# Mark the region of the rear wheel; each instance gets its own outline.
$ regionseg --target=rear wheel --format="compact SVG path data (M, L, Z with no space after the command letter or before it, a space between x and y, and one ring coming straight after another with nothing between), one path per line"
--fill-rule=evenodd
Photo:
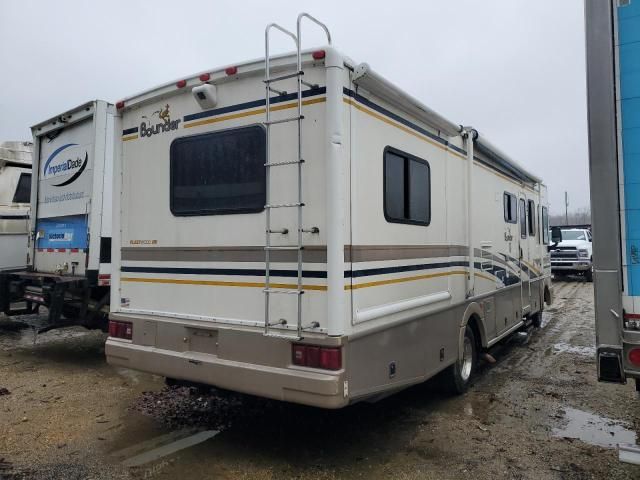
M453 393L461 394L467 391L473 374L477 368L478 356L476 340L474 333L470 326L466 326L462 348L462 356L456 360L455 364L450 367L448 372L450 387Z

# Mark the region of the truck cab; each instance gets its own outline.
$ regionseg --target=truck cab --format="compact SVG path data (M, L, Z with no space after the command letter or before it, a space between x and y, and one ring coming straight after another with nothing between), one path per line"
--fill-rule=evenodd
M592 238L591 231L587 228L561 228L562 236L562 241L551 248L551 267L553 275L557 278L567 275L582 275L588 282L593 282L592 249Z

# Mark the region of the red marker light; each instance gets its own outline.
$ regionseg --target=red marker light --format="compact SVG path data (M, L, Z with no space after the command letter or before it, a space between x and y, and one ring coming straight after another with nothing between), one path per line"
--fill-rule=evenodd
M187 84L186 80L181 80L177 82L176 85L177 88L184 88L186 85Z
M208 73L204 73L199 76L200 81L205 82L209 80L210 80L210 74Z
M233 75L237 74L238 68L235 66L231 66L233 67L227 67L225 70L226 75Z
M119 110L123 108L124 108L125 104L124 100L123 100L116 102L116 108Z
M319 51L314 51L312 54L312 58L315 60L320 60L325 58L326 54L327 53L323 50L317 50Z
M629 351L628 357L630 362L631 363L635 366L640 366L640 348L633 348L633 349Z

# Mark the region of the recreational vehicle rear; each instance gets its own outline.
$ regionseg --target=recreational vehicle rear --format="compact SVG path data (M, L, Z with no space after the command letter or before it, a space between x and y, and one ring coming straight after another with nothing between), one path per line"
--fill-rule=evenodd
M28 233L32 154L33 146L30 142L13 141L0 143L0 271L24 269L26 265L27 232Z
M29 227L28 266L26 270L0 276L0 309L10 315L26 312L10 308L12 302L25 301L28 313L41 305L48 307L48 320L43 330L71 324L83 325L89 328L106 328L109 296L111 239L114 106L96 99L32 127L35 148L31 192L32 213Z
M544 302L551 300L546 189L540 180L503 154L474 129L454 125L371 70L367 64L357 64L329 45L315 50L299 51L301 14L296 35L272 24L267 29L266 58L208 71L170 83L118 102L117 131L121 134L115 155L112 297L106 356L112 364L286 401L331 408L378 397L422 381L449 367L453 387L464 392L481 352L528 323L538 323ZM292 37L298 53L271 57L267 40L277 30Z

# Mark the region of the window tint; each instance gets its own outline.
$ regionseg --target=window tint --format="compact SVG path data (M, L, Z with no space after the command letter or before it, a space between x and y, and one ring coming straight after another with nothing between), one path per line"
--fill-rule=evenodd
M529 236L536 236L535 221L535 204L533 200L528 200L527 222L528 226L528 230Z
M520 230L521 238L527 238L527 234L526 213L526 204L525 199L520 198L519 201Z
M177 216L252 213L262 211L266 200L266 180L265 170L266 152L265 131L259 125L175 139L171 146L170 153L170 207L173 214Z
M505 192L503 196L504 206L504 220L509 223L517 224L517 200L515 195Z
M31 173L21 173L13 199L13 203L30 203L31 181Z
M542 220L541 224L542 232L543 243L546 245L550 244L549 243L549 230L548 215L548 211L547 207L542 207Z
M412 155L387 147L384 154L384 213L387 221L392 222L425 225L430 224L430 168L427 162Z

